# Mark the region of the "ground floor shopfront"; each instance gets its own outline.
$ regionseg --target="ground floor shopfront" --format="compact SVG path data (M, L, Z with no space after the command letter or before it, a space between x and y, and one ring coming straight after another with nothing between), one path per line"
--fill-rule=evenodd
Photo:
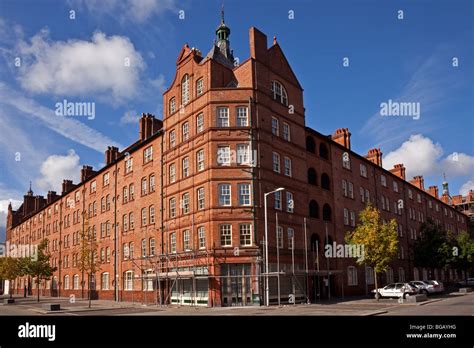
M265 304L265 293L266 279L268 275L269 298L270 304L316 303L320 301L354 295L369 295L375 284L373 271L369 268L361 266L349 266L343 269L316 270L306 269L304 263L286 264L270 263L268 274L261 271L261 263L251 262L247 263L226 263L205 267L180 267L159 273L147 271L132 275L131 279L124 279L122 287L115 291L113 285L107 289L101 288L100 277L91 281L91 292L88 291L87 282L74 281L61 290L57 279L43 280L39 286L40 296L83 298L101 299L143 303L147 304L189 306L207 306L211 307L232 306L257 306ZM400 267L398 272L393 272L391 267L388 271L377 275L379 287L389 283L414 280L438 279L448 284L465 279L469 274L452 270L433 270L418 268L401 272L404 268ZM25 278L15 280L12 285L13 293L19 295L36 295L38 290L34 280ZM7 281L4 293L11 291Z

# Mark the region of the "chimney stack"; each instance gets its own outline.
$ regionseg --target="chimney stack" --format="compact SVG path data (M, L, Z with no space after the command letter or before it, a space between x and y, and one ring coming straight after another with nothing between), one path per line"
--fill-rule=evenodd
M43 196L39 195L37 196L35 196L34 209L36 211L38 211L43 208L46 202L46 201Z
M422 190L424 190L424 180L423 176L416 176L409 182L411 183L415 186Z
M91 166L84 165L82 169L81 170L81 182L82 182L86 181L89 177L93 175L95 172Z
M142 117L140 118L139 129L140 140L143 141L149 138L155 134L161 129L163 128L163 122L160 120L155 118L155 116L151 114L147 113L148 114L142 113Z
M405 173L406 169L403 164L395 164L392 169L388 170L392 173L404 180L406 179Z
M350 133L348 128L338 128L332 136L332 140L338 143L346 148L350 150L351 146L350 141L351 133Z
M474 190L470 190L467 195L467 201L470 202L474 202Z
M64 179L62 185L62 194L66 194L64 193L68 192L73 189L75 185L74 185L72 180L70 180Z
M260 61L264 63L267 61L267 36L263 33L254 27L251 27L249 31L250 56L253 59Z
M105 161L106 165L110 165L109 164L114 162L118 157L119 152L117 147L112 146L108 146L107 150L105 152Z
M463 199L462 195L457 195L452 197L452 201L453 205L460 204L462 203L462 197Z
M428 193L432 196L436 198L439 198L438 188L435 184L434 186L430 186L428 190Z
M35 197L29 194L25 195L24 194L23 211L23 215L24 217L29 215L29 214L35 210Z
M373 148L369 150L367 155L364 157L366 158L370 161L379 166L382 167L382 153L380 149L381 148Z
M50 204L52 202L58 197L55 191L48 191L47 196L47 204Z

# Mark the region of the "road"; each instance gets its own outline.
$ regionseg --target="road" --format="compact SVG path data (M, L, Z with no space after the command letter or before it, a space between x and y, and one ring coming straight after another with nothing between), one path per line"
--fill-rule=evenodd
M431 315L435 316L444 315L474 315L474 292L466 295L447 294L436 298L430 298L428 302L417 304L399 304L395 299L384 299L378 302L373 299L357 299L328 303L305 305L291 305L280 307L275 306L267 307L226 307L214 308L181 306L183 307L158 307L153 305L147 306L135 303L115 303L111 301L92 301L92 311L87 306L87 301L78 301L72 305L65 299L43 299L41 302L60 303L64 311L56 313L48 313L42 308L42 304L37 304L34 299L17 298L17 305L0 305L0 315L20 315L33 316L42 315L93 316L104 315L109 316L116 315L161 316L174 315L191 316L195 315L224 316L246 315L257 316L279 315L300 316L358 316L381 315L400 315L404 316L423 315Z

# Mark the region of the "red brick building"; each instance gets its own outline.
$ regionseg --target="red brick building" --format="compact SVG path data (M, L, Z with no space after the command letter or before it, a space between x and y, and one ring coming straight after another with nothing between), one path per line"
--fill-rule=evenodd
M176 77L163 95L164 105L162 121L147 113L139 121L139 140L122 151L110 146L105 153L106 165L96 172L90 166L83 166L80 184L64 180L61 195L49 191L46 199L29 191L24 197L23 205L16 211L9 209L7 223L7 242L19 244L36 244L48 238L53 265L58 267L54 277L39 286L43 294L84 296L89 283L78 267L81 236L88 231L97 237L97 257L100 267L91 285L96 298L211 306L259 304L263 300L265 267L264 252L264 194L281 187L285 190L268 196L268 241L271 302L276 302L279 287L281 300L287 302L294 296L299 301L367 292L373 285L373 272L355 264L355 258L324 258L324 244L344 244L344 234L357 223L358 215L368 201L377 206L386 220L394 218L399 222L400 253L381 282L429 277L447 279L441 270L418 270L413 267L410 253L421 223L430 217L454 232L467 229L467 218L438 196L435 186L425 190L422 176L406 182L404 166L400 165L389 171L382 169L382 152L372 148L364 157L350 150L350 131L340 128L330 137L306 127L302 88L276 39L269 48L266 36L255 28L249 30L250 57L239 64L235 64L229 41L230 30L223 21L216 31L216 43L205 57L197 49L184 46L176 59ZM38 285L22 277L12 285L19 293L26 285L36 292Z

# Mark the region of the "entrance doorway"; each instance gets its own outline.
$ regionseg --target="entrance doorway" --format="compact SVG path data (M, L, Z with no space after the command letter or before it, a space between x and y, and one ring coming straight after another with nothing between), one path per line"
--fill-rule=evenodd
M251 305L253 302L252 298L251 273L251 264L223 264L221 267L221 288L222 306L240 306Z

